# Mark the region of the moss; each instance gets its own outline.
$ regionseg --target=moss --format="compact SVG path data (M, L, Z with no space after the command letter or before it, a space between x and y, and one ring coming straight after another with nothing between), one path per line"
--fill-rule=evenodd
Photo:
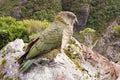
M107 54L106 50L103 50L101 54L105 56Z
M1 71L0 73L0 79L3 80L4 76L4 75Z
M5 65L7 61L5 58L2 58L1 62L3 66L4 65Z
M3 80L12 80L14 79L8 77Z
M99 72L93 77L100 78L100 72Z
M115 32L118 37L120 37L120 25L119 25L115 27L114 28Z
M4 78L4 74L2 73L0 73L0 80L22 80L18 77L16 78L12 78L8 77Z
M70 49L66 49L65 48L64 53L72 60L70 61L74 61L72 62L76 65L76 69L77 67L80 71L84 71L84 69L80 66L80 62L79 62L81 57L79 52L75 54L74 54L70 51L71 49L71 45L71 43L69 48L70 48ZM72 50L75 50L78 46L79 45L72 44L73 45L77 47Z
M19 56L14 57L15 60L17 61L19 58Z
M5 48L1 49L2 53L2 57L5 57L6 53L4 49Z

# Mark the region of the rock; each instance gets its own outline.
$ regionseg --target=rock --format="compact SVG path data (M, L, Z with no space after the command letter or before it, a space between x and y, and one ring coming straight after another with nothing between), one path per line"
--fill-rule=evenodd
M24 45L23 41L20 39L14 40L16 41L11 42L1 50L0 59L6 59L6 63L3 64L3 60L0 64L0 72L3 76L2 75L2 80L3 80L6 78L15 79L20 80L18 79L25 80L116 80L120 73L120 65L115 64L114 62L110 62L109 60L97 53L93 51L77 41L76 39L73 39L73 41L70 41L70 43L66 45L66 47L64 51L64 53L58 53L56 57L54 57L52 61L50 59L46 58L39 57L29 69L24 73L18 71L19 66L20 65L16 63L16 61L15 57L19 57L20 56L24 53L23 49ZM2 51L7 52L3 57L2 55ZM7 48L10 48L12 51L7 50ZM50 54L52 53L47 53ZM3 67L1 66L5 66Z
M84 28L86 25L88 18L90 10L90 5L88 4L82 4L79 6L79 10L77 12L78 21L79 23L75 25L74 30L76 32L80 32L81 29L85 29Z
M20 19L22 11L21 10L18 6L16 7L15 7L12 13L12 17L17 18L15 19Z
M11 42L7 45L6 46L5 48L4 48L6 52L13 53L19 52L23 52L23 48L25 44L24 43L22 39L17 39L13 42Z
M98 42L97 46L95 48L96 51L108 58L108 59L113 61L116 62L120 61L120 38L115 36L115 34L114 27L118 25L116 21L114 21L107 29L105 33L103 33L103 35Z
M7 44L0 52L0 61L3 59L7 60L6 61L6 62L3 69L1 70L0 68L0 73L1 73L5 74L4 79L8 77L11 78L17 78L19 74L18 70L18 66L20 65L16 64L15 65L16 59L17 58L22 55L23 55L24 51L23 52L24 43L22 39L16 39L16 40ZM2 66L1 62L0 62L0 66Z
M21 3L21 5L25 5L27 2L27 0L22 0Z

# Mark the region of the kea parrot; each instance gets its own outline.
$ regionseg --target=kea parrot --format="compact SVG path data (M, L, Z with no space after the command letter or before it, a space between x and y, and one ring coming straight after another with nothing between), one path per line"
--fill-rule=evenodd
M42 32L38 38L30 42L27 47L25 54L24 54L19 58L17 62L20 64L19 71L23 72L27 70L32 64L37 56L39 56L52 50L61 46L61 49L62 53L65 46L71 38L73 34L73 26L76 21L77 23L77 18L75 14L71 12L67 11L61 11L61 12L57 14L59 15L56 15L54 22L47 28Z

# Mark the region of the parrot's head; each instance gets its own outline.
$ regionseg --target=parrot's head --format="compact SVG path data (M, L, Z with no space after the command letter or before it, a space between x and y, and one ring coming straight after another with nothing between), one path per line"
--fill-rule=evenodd
M72 25L76 22L78 22L76 15L74 13L67 11L62 11L59 13L58 14L55 19L58 21L59 21L67 25L69 25L74 26Z

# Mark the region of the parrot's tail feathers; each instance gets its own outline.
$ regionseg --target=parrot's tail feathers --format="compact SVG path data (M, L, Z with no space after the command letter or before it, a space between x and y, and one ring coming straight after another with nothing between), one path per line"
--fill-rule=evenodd
M22 64L26 57L28 53L27 51L25 54L20 57L17 61L19 64Z
M24 72L33 64L34 60L33 58L32 60L28 60L21 65L19 69L20 72Z
M29 52L29 51L34 44L36 42L40 39L38 38L35 39L28 44L25 51L26 51L25 54L20 57L17 61L19 64L22 64L26 57Z

